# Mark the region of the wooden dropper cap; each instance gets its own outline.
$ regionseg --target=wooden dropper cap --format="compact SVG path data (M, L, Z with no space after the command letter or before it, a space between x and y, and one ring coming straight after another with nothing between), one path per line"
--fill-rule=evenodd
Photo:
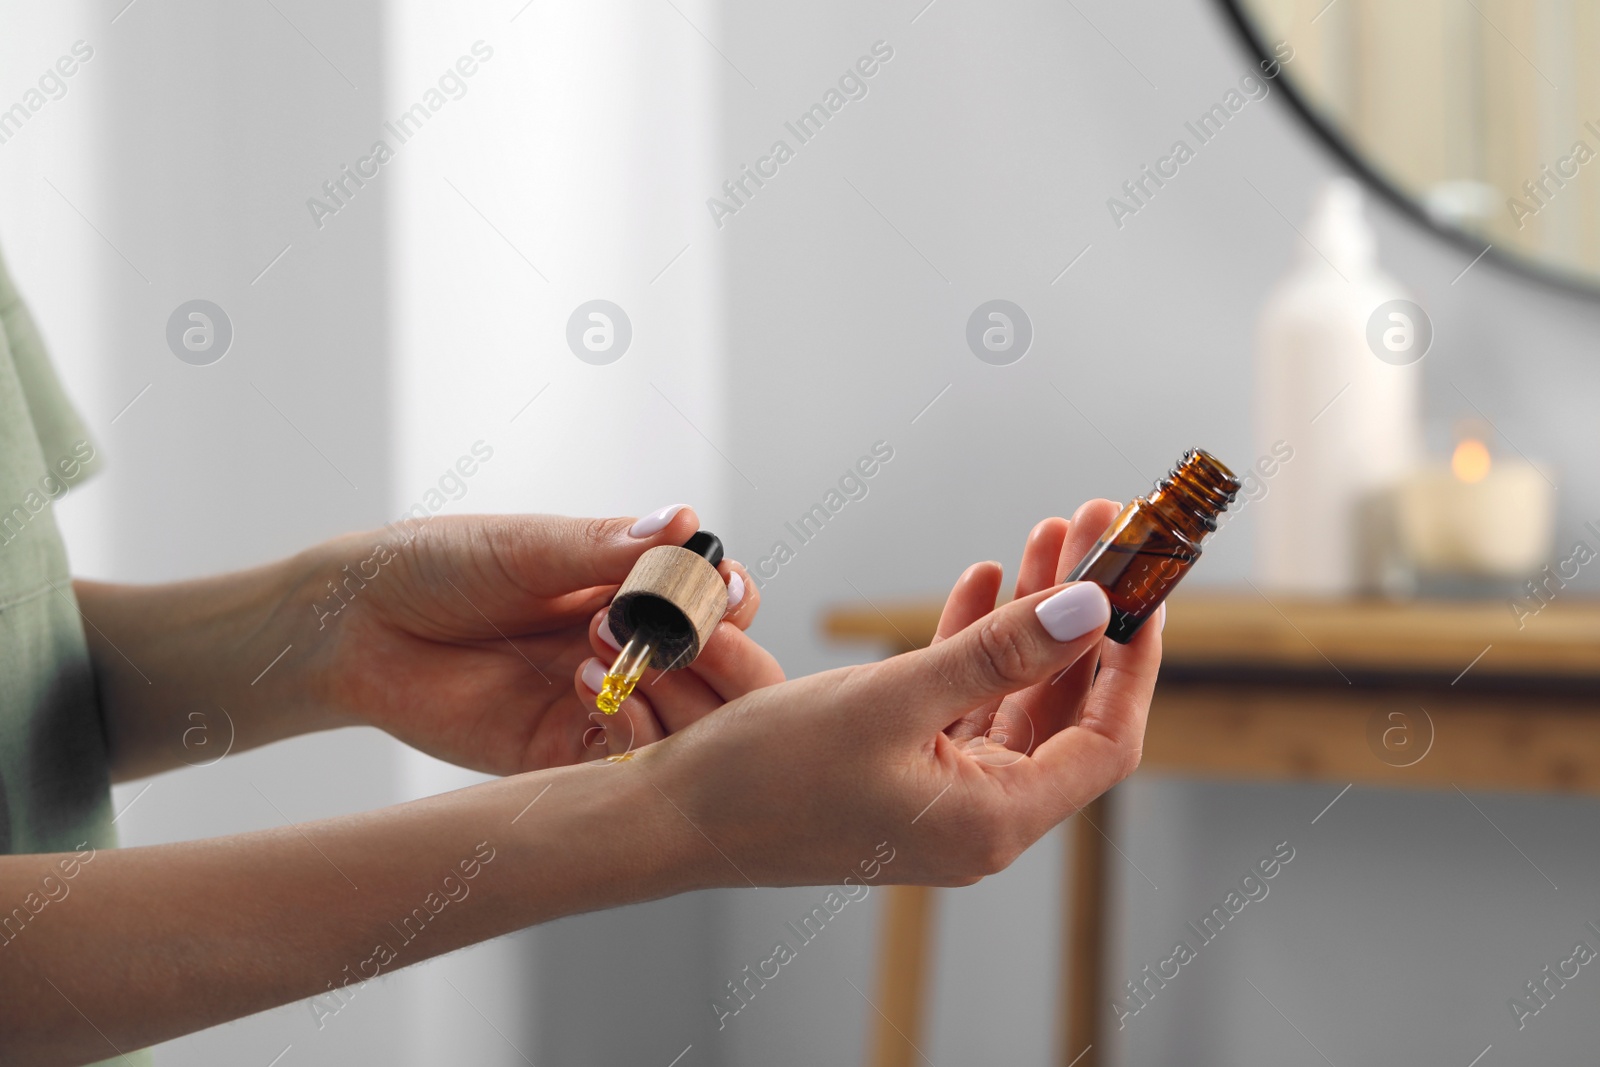
M660 671L687 667L698 655L727 611L727 587L716 567L725 555L721 541L713 534L700 530L681 547L667 545L650 549L639 558L613 600L607 617L613 634L622 645L636 636L652 644L649 666Z

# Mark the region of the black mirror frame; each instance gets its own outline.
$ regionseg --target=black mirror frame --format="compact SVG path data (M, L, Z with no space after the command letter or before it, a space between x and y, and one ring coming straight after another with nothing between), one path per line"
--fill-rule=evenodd
M1480 257L1506 271L1574 295L1593 299L1600 298L1600 279L1545 264L1514 252L1503 251L1483 237L1443 224L1431 216L1413 196L1386 178L1349 145L1340 132L1309 103L1281 71L1274 87L1287 99L1292 110L1332 154L1350 171L1418 225L1463 251L1469 257ZM1215 0L1246 51L1260 62L1276 62L1274 56L1241 6L1240 0Z

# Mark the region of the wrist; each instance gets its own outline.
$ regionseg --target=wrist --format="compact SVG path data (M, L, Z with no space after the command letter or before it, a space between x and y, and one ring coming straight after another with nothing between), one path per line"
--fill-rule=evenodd
M235 698L254 721L260 743L355 724L327 699L327 679L334 649L326 634L318 632L311 605L317 585L324 580L331 558L325 544L239 575L233 603L222 605L215 623L222 633L235 629L238 656L236 693L241 687L249 696Z
M710 861L733 873L653 782L644 756L617 763L589 763L520 775L474 788L485 792L488 825L503 827L501 835L523 875L516 880L518 897L526 895L527 887L560 883L560 894L544 903L526 896L523 903L535 909L523 919L530 922L650 900L725 884Z
M635 824L647 836L642 847L651 851L652 860L663 876L673 880L679 892L719 888L744 888L754 886L743 870L750 863L739 855L741 849L707 813L719 807L709 795L716 790L706 788L716 780L705 772L703 747L680 735L672 735L633 753L633 758L607 767L620 772L617 788L635 814Z
M115 780L127 780L183 765L194 765L283 738L339 724L316 698L314 682L319 657L299 620L305 595L299 591L309 570L305 557L295 557L241 572L164 585L139 586L79 580L74 584L81 608L91 624L86 631Z
M631 759L586 765L593 773L592 782L606 794L596 804L610 812L609 823L628 826L628 847L637 876L664 889L658 896L746 884L704 831L693 814L694 802L681 787L683 776L675 773L679 746L667 739L633 752Z
M344 696L339 685L341 655L351 614L337 592L342 566L360 558L359 551L367 543L361 535L347 535L311 546L278 564L280 591L275 607L273 627L283 632L279 647L292 643L295 647L294 684L308 731L363 724L364 720Z

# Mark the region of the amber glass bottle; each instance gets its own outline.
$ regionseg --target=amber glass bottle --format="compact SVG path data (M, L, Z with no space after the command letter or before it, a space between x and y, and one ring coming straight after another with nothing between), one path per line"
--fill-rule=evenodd
M1203 539L1217 528L1217 520L1236 496L1242 484L1223 463L1204 450L1190 449L1146 497L1137 498L1122 511L1065 581L1091 580L1105 588L1112 610L1106 635L1118 643L1127 643L1199 558Z

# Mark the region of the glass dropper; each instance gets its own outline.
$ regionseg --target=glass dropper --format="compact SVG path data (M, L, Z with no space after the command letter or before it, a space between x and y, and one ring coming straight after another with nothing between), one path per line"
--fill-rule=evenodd
M604 678L602 687L596 699L597 708L607 715L613 715L619 710L623 702L634 690L650 660L652 649L651 643L636 635L624 645Z

